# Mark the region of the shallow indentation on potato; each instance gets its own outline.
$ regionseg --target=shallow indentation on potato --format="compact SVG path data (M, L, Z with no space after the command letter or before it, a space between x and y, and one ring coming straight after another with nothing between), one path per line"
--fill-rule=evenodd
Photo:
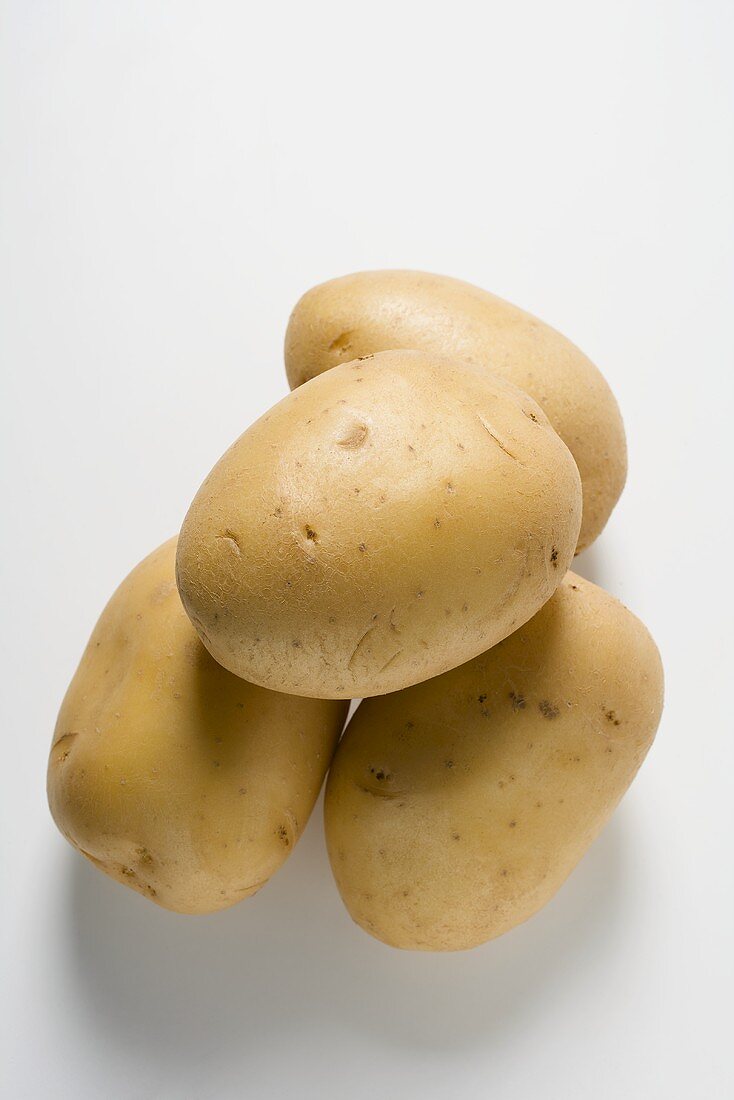
M72 749L74 740L78 737L78 733L74 732L70 732L63 735L56 741L53 747L53 754L54 763L63 763L68 757Z
M477 413L477 418L484 429L503 452L509 457L515 461L520 462L517 456L510 450L497 433L481 414Z
M348 330L341 333L329 344L329 351L345 352L350 349L355 333L353 330Z
M217 537L218 539L227 543L237 556L241 556L241 548L238 537L235 533L228 529Z
M367 425L362 422L357 421L348 427L337 441L338 446L348 449L356 449L363 445L367 437L369 429Z

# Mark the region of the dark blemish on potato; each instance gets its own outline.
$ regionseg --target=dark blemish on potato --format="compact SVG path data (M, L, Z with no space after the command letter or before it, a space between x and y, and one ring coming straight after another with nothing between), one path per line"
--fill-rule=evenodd
M298 640L293 640L291 645L295 648L301 648L301 642Z
M214 767L219 768L221 765L220 761L216 760L212 760L212 763Z
M524 415L529 418L532 422L538 423L538 419L536 415L532 412L522 409Z
M391 773L382 768L377 769L371 765L368 770L378 782L392 782L393 777Z
M498 785L499 788L502 789L504 788L505 784L504 780L499 780L497 785Z
M621 722L616 716L616 712L610 709L608 710L602 705L602 711L607 721L612 722L615 726L619 726Z
M478 700L481 704L485 703L487 699L487 695L483 693L478 696Z
M468 604L464 603L461 609L463 613L469 612L468 611Z
M461 837L459 833L453 833L452 835L452 839L456 841L460 841Z
M579 586L571 583L570 588L576 591L580 590L579 589Z
M355 334L354 330L348 330L338 335L329 345L329 351L346 352L351 348L353 339Z
M408 889L402 891L402 896L404 897L408 897L410 893L410 890Z
M457 443L457 448L461 451L465 451L466 448L465 447L461 442Z
M613 748L610 744L605 750L606 753L608 754L613 752Z
M502 869L499 874L503 877L507 877L508 875L508 870L506 869Z
M415 449L413 445L409 444L407 446L408 451L414 453L415 453Z
M514 820L510 820L508 827L511 828L515 828L517 824L518 823Z
M441 526L441 522L439 518L435 518L433 524L434 528L439 529Z
M454 494L455 493L455 489L452 483L450 481L446 483L445 487L445 491L450 494Z
M280 825L277 830L277 834L281 842L287 847L289 847L291 842L288 833L288 831L285 825Z
M416 593L416 599L421 599L425 596L425 591L423 590L418 590Z
M374 358L374 353L369 353L371 354L364 355L357 357L357 362L367 361Z
M236 705L238 709L244 709L244 703L242 702L237 702ZM255 641L259 641L259 639L255 639Z
M366 552L367 548L365 543L360 543L358 547L359 552L363 553Z
M361 490L360 487L354 487L353 490L354 493L358 495L359 494Z
M141 847L136 850L138 857L140 862L144 864L150 864L153 862L153 858L151 854L147 848Z
M239 795L244 795L247 793L247 789L244 787L240 787L238 790Z
M446 768L453 769L455 765L453 760L449 759L448 759L444 761L444 765Z
M318 536L316 531L310 526L306 525L304 528L304 533L307 540L314 542L318 542Z
M577 755L575 755L571 757L572 762L581 762L581 757Z
M554 568L557 568L558 556L558 551L555 546L551 548L550 560Z
M526 706L526 701L523 694L512 691L508 694L514 711L523 710Z
M538 707L544 718L551 720L559 716L559 708L549 701L547 700L541 700L538 705Z
M136 878L136 872L131 868L122 865L121 870L121 874L126 877L132 878Z
M536 808L542 808L543 803L539 801L535 803Z
M329 616L328 619L329 624L334 624L336 620L335 617L336 616Z

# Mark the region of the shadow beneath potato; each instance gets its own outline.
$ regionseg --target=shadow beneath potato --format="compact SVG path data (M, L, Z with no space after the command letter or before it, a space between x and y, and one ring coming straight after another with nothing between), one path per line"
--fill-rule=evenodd
M97 872L80 857L69 852L68 923L72 977L79 987L79 1001L88 1011L89 1041L114 1046L119 1057L143 1060L150 1072L196 1070L202 1059L241 1059L243 1075L251 1062L319 1034L370 1034L376 1044L445 1051L500 1044L509 1028L526 1027L532 1017L550 1012L571 971L593 971L622 945L620 913L624 908L623 869L624 811L616 816L554 900L534 919L500 939L469 952L439 955L401 952L374 941L351 922L333 885L324 846L320 802L304 837L288 863L258 895L229 910L209 916L188 917L166 912Z
M571 564L570 569L585 579L609 591L613 591L613 573L608 564L608 553L605 553L604 547L597 541L575 557Z

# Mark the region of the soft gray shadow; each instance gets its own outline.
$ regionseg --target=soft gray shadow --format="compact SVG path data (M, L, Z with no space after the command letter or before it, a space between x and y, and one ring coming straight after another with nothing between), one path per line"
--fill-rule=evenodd
M288 864L258 895L227 911L202 918L170 914L104 876L75 854L69 853L67 908L72 978L79 986L79 1001L87 1008L89 1035L116 1046L121 1056L146 1060L161 1073L195 1067L204 1050L208 1056L246 1060L275 1041L282 1050L300 1032L335 1030L369 1034L377 1044L444 1050L499 1043L509 1028L526 1026L532 1014L551 1011L570 970L591 972L621 946L623 895L623 822L616 818L553 901L535 918L503 937L471 952L437 955L396 951L376 942L352 924L338 897L325 856L320 807Z
M613 575L605 555L603 547L598 540L578 555L573 561L570 568L582 577L599 586L606 589L613 588Z

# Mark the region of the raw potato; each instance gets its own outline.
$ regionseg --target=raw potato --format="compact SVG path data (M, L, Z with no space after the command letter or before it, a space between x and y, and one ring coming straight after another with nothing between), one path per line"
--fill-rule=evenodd
M467 949L502 934L532 915L552 897L603 826L633 778L653 740L662 709L663 679L659 654L647 630L627 609L600 588L569 573L555 595L529 623L490 651L467 664L420 686L361 704L339 745L327 784L325 813L328 853L341 895L353 919L376 938L396 947L437 951Z
M474 657L527 620L553 594L573 555L580 519L580 485L574 461L535 403L502 379L483 378L461 365L419 352L390 352L336 368L293 392L240 437L205 480L182 526L176 572L183 603L211 654L227 669L264 686L308 696L349 698L380 694L429 678Z
M299 699L261 689L231 675L215 663L202 646L182 608L174 580L175 541L171 539L138 565L113 595L96 626L61 707L49 760L48 793L52 815L64 836L97 867L166 908L186 913L202 913L225 908L255 893L288 857L312 810L346 715L343 702Z
M589 359L565 337L525 311L477 287L452 278L419 272L394 270L357 273L329 281L308 291L296 305L289 322L285 344L286 371L292 388L338 364L368 354L396 348L413 348L460 358L479 370L499 374L521 388L537 401L573 455L580 472L583 489L583 514L578 551L591 543L600 534L624 487L627 465L624 429L617 403L603 376Z

